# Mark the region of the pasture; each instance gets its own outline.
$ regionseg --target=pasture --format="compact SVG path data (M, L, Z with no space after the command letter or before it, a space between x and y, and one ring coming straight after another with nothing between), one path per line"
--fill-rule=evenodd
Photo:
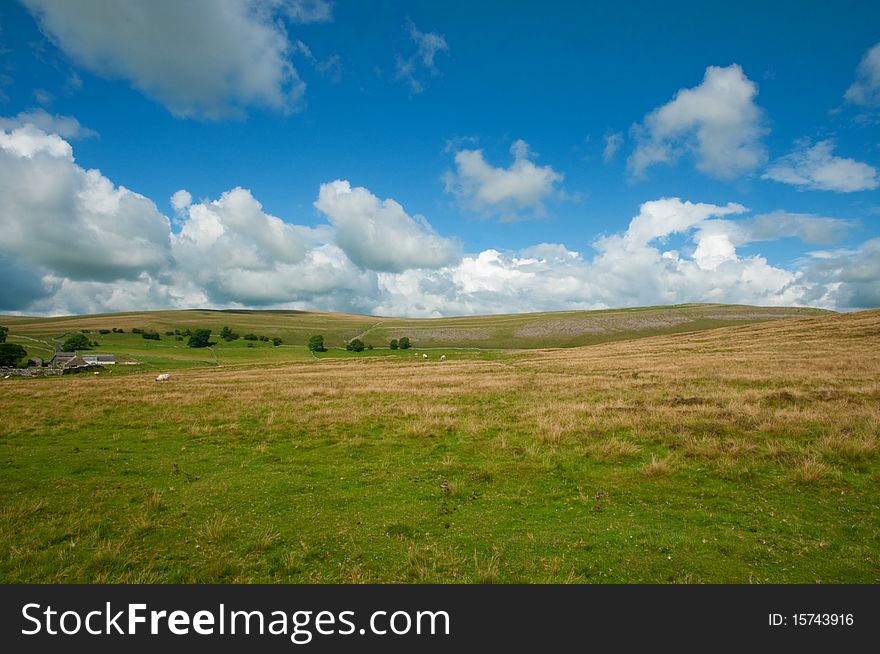
M284 346L232 344L196 352L164 339L155 345L128 333L98 337L102 348L145 361L94 375L2 380L0 450L0 582L263 582L880 583L880 310L842 315L790 310L792 319L763 321L775 310L737 309L744 318L720 320L724 307L693 306L671 310L696 312L691 323L633 311L600 316L606 323L590 326L585 315L502 318L449 319L446 325L315 314L335 342L365 333L366 343L431 328L433 337L414 338L414 351L371 350L356 356L341 349L313 356L302 346L309 333L321 333L301 315L242 314L253 326L221 313L217 322L282 337ZM137 314L63 319L4 319L15 342L47 341L67 330L109 326L171 328L205 316ZM487 330L484 349L468 351L460 330ZM562 346L580 339L606 341L568 349L521 349L543 341ZM725 327L684 331L717 320ZM171 381L155 383L156 372L171 372Z

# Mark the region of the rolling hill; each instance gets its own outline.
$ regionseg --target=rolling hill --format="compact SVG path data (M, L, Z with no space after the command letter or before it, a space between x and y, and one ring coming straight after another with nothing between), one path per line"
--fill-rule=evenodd
M456 348L509 349L576 346L666 334L687 332L787 318L802 318L829 313L819 309L765 307L713 304L690 304L641 308L477 316L427 319L386 318L373 316L299 311L215 310L157 311L43 318L18 316L0 316L0 324L8 325L14 334L30 338L59 339L65 334L84 330L144 328L161 332L208 327L216 334L226 324L241 334L252 332L282 339L287 345L305 345L310 335L322 333L328 346L340 346L355 336L374 347L385 347L391 339L408 336L416 348ZM113 341L115 334L101 340Z

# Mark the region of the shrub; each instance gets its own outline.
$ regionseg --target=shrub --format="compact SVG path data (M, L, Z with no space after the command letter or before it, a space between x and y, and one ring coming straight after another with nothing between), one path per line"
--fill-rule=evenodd
M409 349L411 346L410 340L409 338L404 336L399 339L399 348L403 350Z
M82 334L87 334L91 333L90 330L84 329L80 330Z
M137 334L141 334L143 333L143 329L139 328L132 328L132 333Z
M0 326L0 344L5 343L8 333L8 328L4 326Z
M309 338L308 345L308 350L315 352L325 352L326 348L324 344L324 339L322 335L314 335Z
M100 328L99 333L103 335L111 333L111 330L107 329L101 329Z
M273 337L272 340L273 346L278 346L282 344L282 339L278 337Z
M160 340L160 336L158 332L154 331L142 331L142 338L148 340Z
M175 332L171 330L169 330L165 332L166 337L167 336L174 336L175 334Z
M242 337L246 340L250 341L254 341L258 340L258 337L252 333L247 334Z
M258 339L262 342L267 342L269 341L269 337L264 335L260 335Z
M13 343L4 343L0 343L0 366L17 366L20 362L27 354L26 350L21 345Z
M374 348L375 347L371 344L368 344L366 347L367 350L373 350Z
M359 339L356 338L349 342L346 348L351 351L358 352L362 352L365 347L363 342Z
M125 333L125 330L120 328L115 328L115 327L110 330L114 333Z
M210 344L211 329L200 328L194 330L191 334L188 341L188 347L201 348L208 347Z
M190 336L192 332L191 331L188 327L181 332L182 337L183 336Z
M397 350L399 345L397 339L392 339L389 344L390 349L393 350Z
M255 346L253 342L249 342L247 345L248 348L252 348L255 347Z
M85 335L80 333L78 334L73 334L66 338L62 346L64 351L73 351L87 349L91 349L91 340Z

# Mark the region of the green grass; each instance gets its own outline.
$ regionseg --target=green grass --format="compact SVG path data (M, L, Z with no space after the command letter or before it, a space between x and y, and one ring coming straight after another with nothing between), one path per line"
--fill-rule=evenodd
M441 364L438 351L411 352L331 350L313 357L304 347L232 344L215 348L220 367L200 352L122 335L113 348L178 366L169 383L154 382L155 368L48 379L2 380L0 447L0 571L1 582L294 582L857 583L880 583L880 374L880 312L870 312L643 339L568 350L524 352L450 350Z
M109 347L118 344L136 347L140 335L96 334L98 329L124 328L128 333L134 327L159 331L163 345L171 338L164 335L168 331L208 327L213 329L215 341L221 328L226 324L242 335L249 332L279 338L289 345L306 345L309 336L323 334L327 348L343 346L357 336L367 345L386 348L390 339L408 335L414 347L443 348L506 349L579 346L642 337L695 331L783 318L800 318L828 314L817 309L756 307L740 305L695 304L657 307L426 319L402 319L371 316L292 311L204 310L143 312L47 318L0 316L0 323L9 326L14 334L60 345L64 335L84 329L92 330L90 336Z

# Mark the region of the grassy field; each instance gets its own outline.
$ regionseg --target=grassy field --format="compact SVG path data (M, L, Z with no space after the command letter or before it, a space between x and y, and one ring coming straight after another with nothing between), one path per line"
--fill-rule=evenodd
M315 359L302 347L234 347L197 365L163 339L155 351L164 362L179 354L183 362L168 383L157 383L150 371L1 381L0 480L0 582L801 582L880 583L880 310L743 325L768 309L738 308L737 326L564 349L480 352L452 349L448 361L376 349L367 356ZM148 314L169 322L148 324L136 316L2 320L17 338L48 339L84 324L175 328L180 315ZM323 320L363 320L338 330L339 338L361 334L379 319L326 315ZM521 317L516 331L532 320L559 331L561 314ZM389 320L368 333L390 335L417 325ZM673 310L702 311L705 321L725 310L704 305ZM272 317L241 313L267 322L251 329L272 336ZM220 313L217 325L230 324L242 333L250 327ZM127 333L129 347L150 348ZM283 338L295 331L289 326L275 328ZM456 329L454 318L436 329Z
M367 345L386 347L391 339L409 336L414 346L426 348L469 348L494 349L566 347L657 335L695 331L716 327L778 319L823 315L829 313L818 309L754 307L743 305L696 304L645 308L481 316L429 319L403 319L369 316L295 311L205 310L145 312L51 318L0 316L0 324L9 326L15 335L59 342L64 334L80 331L119 328L129 332L133 328L152 329L163 335L166 331L209 327L217 335L225 324L241 334L250 333L282 338L286 345L305 346L311 334L323 334L328 347L343 346L350 339L358 337ZM105 347L138 345L139 336L132 339L116 334L101 336L93 334Z

